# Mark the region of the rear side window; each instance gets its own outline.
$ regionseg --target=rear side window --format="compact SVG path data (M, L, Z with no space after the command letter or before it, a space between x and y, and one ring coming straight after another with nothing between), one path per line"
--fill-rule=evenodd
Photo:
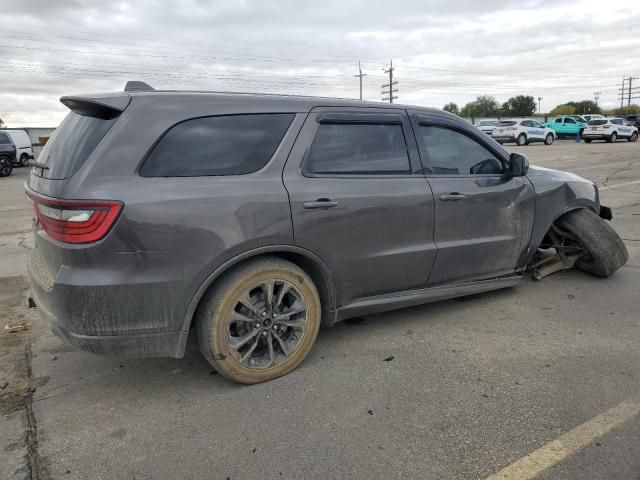
M324 124L319 124L317 132L304 165L304 173L313 174L403 174L410 173L410 164L402 126L398 124Z
M12 142L10 138L6 133L0 132L0 144L12 144Z
M63 179L68 178L75 174L83 164L117 119L103 119L80 115L74 112L70 112L54 132L38 157L38 162L45 164L49 168L43 170L35 168L32 173L51 179Z
M564 123L567 124L574 124L577 122L574 119L570 118L565 118Z
M181 177L238 175L251 173L263 168L272 157L293 119L295 114L249 114L199 118L186 121L176 125L165 134L154 148L144 163L139 174L146 177Z

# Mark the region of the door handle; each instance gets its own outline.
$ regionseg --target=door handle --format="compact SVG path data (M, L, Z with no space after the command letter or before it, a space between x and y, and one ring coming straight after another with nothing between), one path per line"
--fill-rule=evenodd
M303 202L303 209L327 209L335 207L338 205L338 202L325 198L322 198L315 201Z
M456 192L451 192L453 193L440 195L440 200L445 201L458 201L466 198L466 195Z

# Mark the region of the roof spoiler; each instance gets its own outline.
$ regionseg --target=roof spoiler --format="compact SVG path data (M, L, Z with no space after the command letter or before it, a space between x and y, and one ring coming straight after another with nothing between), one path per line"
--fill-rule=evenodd
M154 91L155 89L146 83L142 81L127 81L124 88L124 92L137 92Z
M102 94L82 96L64 96L59 99L62 103L75 113L80 115L93 117L107 120L115 118L121 114L131 101L131 96L125 93L116 94Z

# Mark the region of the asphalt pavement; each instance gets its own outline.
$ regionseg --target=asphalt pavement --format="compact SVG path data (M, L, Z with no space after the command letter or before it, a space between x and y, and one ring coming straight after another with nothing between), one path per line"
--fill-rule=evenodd
M573 171L600 184L602 203L613 208L613 225L624 239L631 256L627 265L606 281L571 270L537 281L528 278L515 288L351 320L321 331L311 355L297 370L277 380L254 386L238 386L215 374L191 343L183 360L103 357L67 350L31 310L23 312L32 324L30 351L31 410L37 430L36 472L40 479L165 479L188 478L227 479L395 479L485 479L523 459L550 464L536 479L640 479L640 417L632 413L640 391L640 143L589 144L560 141L551 146L535 145L519 148L536 165ZM18 168L10 179L0 179L0 270L4 277L23 274L31 214L19 188L28 172ZM631 413L617 422L579 430L581 446L550 455L544 447L622 403L631 402ZM29 423L22 413L7 415L3 429L18 438ZM29 468L13 468L6 478L24 478ZM18 439L12 452L28 453Z

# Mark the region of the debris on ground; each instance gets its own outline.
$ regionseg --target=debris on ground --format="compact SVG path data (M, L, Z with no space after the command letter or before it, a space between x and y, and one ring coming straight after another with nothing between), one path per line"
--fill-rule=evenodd
M395 357L394 356L390 356L383 359L384 362L389 362L393 360L394 360Z
M9 333L13 333L29 329L30 325L26 320L27 319L23 319L19 322L14 324L6 324L4 328L5 332Z

